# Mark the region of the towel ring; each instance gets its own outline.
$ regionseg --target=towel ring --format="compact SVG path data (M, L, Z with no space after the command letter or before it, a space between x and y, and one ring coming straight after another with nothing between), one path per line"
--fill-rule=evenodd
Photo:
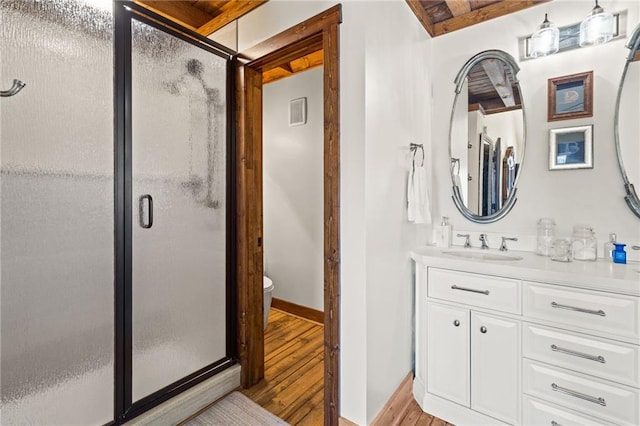
M18 79L13 79L13 83L11 88L7 90L0 90L0 97L10 97L15 95L23 89L26 84Z
M417 150L420 149L422 154L422 161L420 167L424 167L424 159L425 157L423 145L421 144L410 143L410 151L413 152L412 166L412 170L415 170L415 158Z

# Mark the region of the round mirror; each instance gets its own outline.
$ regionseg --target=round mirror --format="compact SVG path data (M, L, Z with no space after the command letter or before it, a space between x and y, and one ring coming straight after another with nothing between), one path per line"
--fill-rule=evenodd
M625 46L629 49L618 92L616 104L615 135L616 147L620 171L623 177L626 193L625 200L632 211L640 218L640 201L634 187L633 182L640 183L640 122L638 114L640 110L640 26L638 24Z
M462 67L455 80L455 97L451 114L449 138L450 167L453 187L453 199L456 206L467 219L479 223L490 223L502 218L510 211L516 200L516 187L525 151L525 118L521 92L517 76L519 69L513 57L504 51L490 50L477 54Z

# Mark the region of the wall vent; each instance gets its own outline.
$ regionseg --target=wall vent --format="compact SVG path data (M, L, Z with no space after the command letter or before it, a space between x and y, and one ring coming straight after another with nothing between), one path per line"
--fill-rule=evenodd
M306 124L307 118L307 101L306 97L296 99L289 101L289 126L297 126Z

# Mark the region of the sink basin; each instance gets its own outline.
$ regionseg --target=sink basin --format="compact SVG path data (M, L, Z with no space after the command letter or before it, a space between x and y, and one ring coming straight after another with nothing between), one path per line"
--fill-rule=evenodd
M504 261L514 261L524 259L520 256L511 254L507 252L494 251L471 249L452 249L448 250L443 250L442 253L449 255L463 258L481 260Z

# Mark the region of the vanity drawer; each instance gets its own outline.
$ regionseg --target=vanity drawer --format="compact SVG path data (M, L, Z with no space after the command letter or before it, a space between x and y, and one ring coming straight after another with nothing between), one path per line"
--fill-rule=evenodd
M428 275L428 296L434 298L445 300L517 314L521 313L520 292L520 280L459 272L434 268L429 268Z
M525 282L523 286L524 299L523 314L530 317L557 322L564 325L572 325L592 331L597 331L609 333L616 335L636 337L640 336L640 298L612 294L579 289L544 285L535 283Z
M612 423L593 418L585 417L577 413L525 396L523 398L523 425L532 426L548 426L552 425L563 426L607 426Z
M557 329L533 325L525 323L523 329L523 353L525 357L545 362L636 387L640 386L640 347Z
M640 404L640 394L638 390L628 387L559 368L541 364L525 359L523 363L523 385L524 393L548 401L552 401L585 414L624 424L637 425L640 420L638 411Z

